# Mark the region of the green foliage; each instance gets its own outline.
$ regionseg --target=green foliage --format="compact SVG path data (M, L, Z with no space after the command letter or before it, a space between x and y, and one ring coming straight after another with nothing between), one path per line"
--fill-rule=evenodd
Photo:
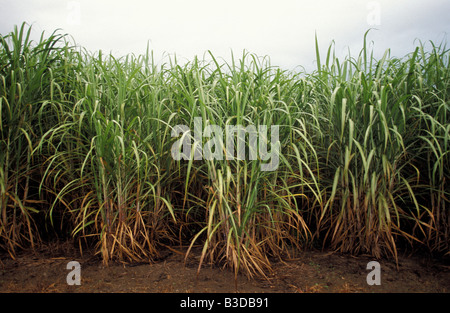
M325 62L321 62L316 38L317 71L310 73L292 73L271 66L269 60L244 52L240 60L222 64L210 53L210 61L195 59L182 66L172 59L169 64L155 65L150 51L137 57L130 55L119 58L99 52L94 54L70 45L66 37L56 32L36 43L30 40L31 27L23 26L0 38L0 147L0 246L14 255L16 248L40 242L43 230L53 227L67 230L74 238L95 243L105 262L114 259L131 261L156 259L163 245L188 244L189 250L198 243L203 247L199 270L203 262L219 263L250 275L265 275L271 270L270 257L278 258L316 242L343 252L396 257L399 241L445 253L449 248L449 99L450 81L449 54L444 45L421 45L403 59L391 58L388 50L380 60L375 60L367 48L365 35L362 50L358 57L338 61L330 45ZM279 125L280 157L276 171L261 171L262 159L228 160L173 160L170 149L178 138L171 138L174 125L185 125L193 130L195 117L201 118L203 127L214 124L224 130L229 126ZM209 138L202 137L200 144L204 145Z

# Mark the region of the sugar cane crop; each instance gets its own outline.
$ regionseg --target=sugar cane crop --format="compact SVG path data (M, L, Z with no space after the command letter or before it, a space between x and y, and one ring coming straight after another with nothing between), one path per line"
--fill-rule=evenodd
M359 55L338 60L331 44L325 55L319 50L316 37L317 69L311 73L290 71L271 66L269 59L245 52L227 62L208 52L203 59L196 58L182 65L174 57L162 64L155 63L150 49L141 55L114 56L85 50L58 30L33 42L30 38L31 28L25 24L0 38L0 247L14 257L16 250L59 237L74 240L82 247L93 245L106 264L112 260L153 262L166 246L186 245L188 256L194 246L202 247L199 268L209 262L251 276L271 273L271 258L282 258L314 244L347 253L397 258L399 248L412 247L448 255L450 230L449 146L450 142L450 53L444 44L420 43L413 52L402 58L391 57L389 49L378 61L367 46L367 32ZM252 147L251 132L228 137L214 146L213 157L205 157L212 135L238 125L246 129L268 128L267 136L259 136ZM262 170L268 164L260 147L263 142L277 159L275 170ZM183 158L173 158L179 142L192 142L191 153ZM227 141L245 152L243 158L231 157ZM277 126L277 138L271 137L270 126ZM185 131L176 133L176 125L184 125ZM200 124L201 136L193 135Z

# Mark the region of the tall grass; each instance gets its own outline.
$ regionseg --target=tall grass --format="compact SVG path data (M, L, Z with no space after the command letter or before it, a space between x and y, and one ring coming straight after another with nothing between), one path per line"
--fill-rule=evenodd
M55 82L60 80L65 69L61 62L63 53L69 48L64 43L64 36L55 32L45 39L43 33L40 40L33 45L30 39L31 30L24 23L20 28L16 27L12 33L0 37L0 108L1 115L0 124L0 188L1 192L0 201L1 222L0 227L0 238L4 239L2 243L10 253L14 254L15 249L26 244L34 245L39 239L39 232L32 216L37 211L37 207L41 199L36 195L39 175L43 161L40 156L33 156L32 152L41 138L46 128L58 122L58 117L47 111L44 106L52 101L55 89Z
M151 51L139 56L129 55L118 58L101 52L92 53L70 44L66 37L56 32L38 42L29 41L31 28L24 25L1 37L0 63L1 146L0 163L1 203L0 246L13 256L17 248L39 243L43 236L67 236L95 246L105 263L111 260L152 262L157 259L162 248L183 245L188 246L187 257L195 245L203 248L198 269L205 263L218 264L249 275L267 275L271 270L271 258L282 258L314 244L353 254L367 253L377 257L390 256L396 259L400 244L440 253L448 252L450 223L448 182L449 172L449 54L444 45L421 45L402 59L392 58L388 50L380 60L375 59L364 41L360 55L340 60L335 57L332 44L323 60L317 48L317 70L311 73L294 73L271 66L269 60L246 52L228 63L208 53L209 61L196 58L182 66L173 59L162 65L154 63ZM276 171L262 171L263 158L249 159L250 147L246 140L246 159L194 159L195 149L208 143L209 137L196 138L190 159L175 160L171 154L173 144L188 132L172 138L175 125L185 125L192 131L200 118L202 126L215 125L224 132L227 126L279 126L279 142L268 142L279 148L279 163ZM218 146L214 152L226 156L226 146Z

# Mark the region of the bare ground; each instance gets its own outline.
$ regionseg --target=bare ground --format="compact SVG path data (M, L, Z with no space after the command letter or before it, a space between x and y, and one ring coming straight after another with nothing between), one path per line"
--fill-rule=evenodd
M235 283L233 271L205 265L197 276L199 250L194 252L185 264L182 248L177 253L167 249L159 261L153 264L143 263L132 264L114 263L104 266L98 257L90 253L81 254L68 243L50 245L35 251L22 251L13 259L6 253L0 253L0 292L39 293L108 293L113 292L144 293L232 293L236 292L249 293L341 293L450 293L450 265L448 261L431 259L426 257L399 256L398 270L395 261L386 259L377 260L381 266L381 285L367 285L366 278L370 271L366 269L367 263L375 259L366 256L355 257L324 251L306 251L299 253L295 259L274 262L274 273L266 279L256 278L250 280L245 276L239 276ZM69 261L78 261L81 266L81 285L67 285L66 277L70 271L65 267Z

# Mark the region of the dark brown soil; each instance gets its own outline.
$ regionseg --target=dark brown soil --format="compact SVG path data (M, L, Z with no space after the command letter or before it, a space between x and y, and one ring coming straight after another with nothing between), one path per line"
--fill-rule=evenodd
M230 293L238 292L249 293L318 293L322 292L341 293L379 293L407 292L414 293L450 293L450 267L448 262L426 258L399 256L398 270L394 260L377 260L381 266L381 285L367 285L366 278L370 271L366 269L367 263L375 259L365 256L354 257L330 252L314 251L303 251L294 259L273 263L274 273L266 279L256 278L250 280L245 276L239 276L235 285L234 273L230 270L204 265L197 278L199 251L195 251L185 264L181 249L178 253L167 250L162 259L153 264L144 263L134 264L115 263L104 266L97 256L85 252L83 256L68 244L55 244L41 250L20 252L13 260L7 253L0 254L0 292L67 293L77 292L92 293L128 292L135 293L149 292L154 293ZM67 285L66 277L70 271L66 269L67 262L76 260L81 264L81 285Z

